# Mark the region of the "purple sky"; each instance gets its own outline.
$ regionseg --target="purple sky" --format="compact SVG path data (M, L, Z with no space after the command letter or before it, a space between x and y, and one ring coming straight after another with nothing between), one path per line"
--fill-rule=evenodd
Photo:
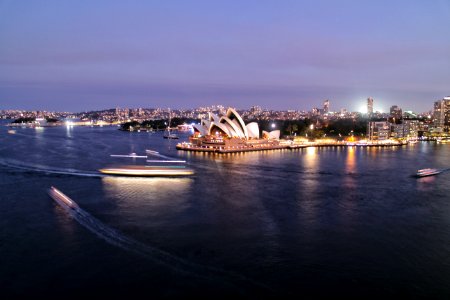
M450 0L370 1L350 0L330 1L261 1L187 1L12 1L0 0L0 109L23 109L80 111L118 107L159 107L186 108L216 104L245 108L256 105L272 109L308 109L321 106L324 99L330 99L332 111L341 109L360 110L368 96L373 96L375 109L386 111L393 104L419 112L430 110L434 102L450 94Z

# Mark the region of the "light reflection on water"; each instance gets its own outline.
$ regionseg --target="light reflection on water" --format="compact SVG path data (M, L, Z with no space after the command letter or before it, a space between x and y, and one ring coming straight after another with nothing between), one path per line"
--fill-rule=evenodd
M309 147L305 149L305 152L300 157L301 161L302 169L305 170L306 176L302 176L302 184L306 190L310 193L314 194L319 183L316 177L316 174L318 170L319 159L318 148L314 147Z
M137 218L145 218L149 216L166 216L175 215L182 212L189 207L188 200L193 179L189 178L149 178L117 177L109 176L101 179L105 197L114 203L119 211L127 215L133 215Z
M158 134L120 132L115 128L74 128L69 130L65 128L48 128L40 132L28 129L18 129L17 134L0 136L1 163L19 161L30 168L24 171L4 163L0 168L2 193L0 204L0 248L5 264L0 269L1 278L12 278L18 290L24 290L23 282L40 287L37 277L51 283L57 273L62 287L76 283L82 286L91 286L92 281L103 280L103 286L112 287L119 282L128 290L133 288L166 291L181 282L189 282L193 287L203 286L204 282L175 276L173 281L165 281L173 275L124 252L116 252L114 247L99 241L51 203L45 190L51 185L59 187L84 209L107 225L142 242L168 251L184 258L225 268L291 292L295 295L312 294L321 291L329 297L336 289L344 292L364 290L358 296L382 290L391 295L397 295L406 290L412 295L419 290L424 296L449 295L450 263L448 252L450 226L449 173L419 179L410 177L419 169L430 167L445 168L450 166L450 146L419 142L415 147L385 148L313 148L220 155L177 151ZM188 178L76 177L71 175L70 169L92 172L109 164L128 164L130 159L111 158L109 154L145 153L145 149L153 149L166 156L186 159L197 174ZM33 260L35 245L57 250L61 244L65 250L51 255L41 250L39 260ZM47 169L65 169L67 174L49 174ZM103 259L103 264L92 258L94 253ZM91 277L85 276L86 270L92 270ZM163 278L156 285L153 278ZM36 230L43 233L36 239ZM329 293L321 287L330 287Z
M299 169L304 171L304 173L298 173L298 183L297 185L298 189L296 198L298 199L298 205L299 219L305 222L313 228L317 223L317 219L316 219L320 204L316 196L318 185L321 183L317 180L316 176L318 161L317 147L308 147L300 152L298 158L300 162Z
M353 175L356 173L356 158L355 151L356 151L355 147L349 147L347 149L345 163L345 170L344 183L343 183L347 189L351 190L355 188L356 188L356 181Z

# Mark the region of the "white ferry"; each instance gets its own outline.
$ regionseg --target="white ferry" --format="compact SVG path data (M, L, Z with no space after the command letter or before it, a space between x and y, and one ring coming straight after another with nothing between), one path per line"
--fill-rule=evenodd
M123 166L107 168L99 169L101 173L110 175L133 176L184 176L193 175L194 173L193 169L186 168L183 166L142 166L133 165L129 166Z
M427 168L425 169L421 169L417 171L416 176L419 177L423 177L436 175L442 172L442 170L438 169L431 168Z

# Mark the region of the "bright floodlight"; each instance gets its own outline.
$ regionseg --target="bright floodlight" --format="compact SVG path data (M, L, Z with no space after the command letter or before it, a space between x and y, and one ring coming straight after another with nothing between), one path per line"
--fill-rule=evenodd
M365 114L367 113L367 106L366 105L362 105L358 110L360 113Z

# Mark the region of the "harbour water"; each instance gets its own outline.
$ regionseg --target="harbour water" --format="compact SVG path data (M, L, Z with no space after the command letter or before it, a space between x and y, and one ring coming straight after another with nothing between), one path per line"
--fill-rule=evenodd
M0 126L0 283L2 296L45 296L98 294L124 297L142 292L147 297L197 295L219 297L226 295L313 297L325 296L370 297L399 296L449 299L450 292L450 172L420 179L412 177L418 169L450 167L450 145L426 142L400 147L366 148L348 147L313 148L228 154L196 153L175 150L176 142L187 140L188 134L179 134L180 140L163 139L162 133L123 132L114 127L95 127L18 128L14 134L7 133L7 126ZM106 176L98 173L97 169L116 164L146 164L145 159L116 157L109 155L134 153L145 156L145 149L152 149L165 156L186 161L196 175L182 178L141 178ZM78 204L81 210L72 213L48 197L49 186L55 186Z

